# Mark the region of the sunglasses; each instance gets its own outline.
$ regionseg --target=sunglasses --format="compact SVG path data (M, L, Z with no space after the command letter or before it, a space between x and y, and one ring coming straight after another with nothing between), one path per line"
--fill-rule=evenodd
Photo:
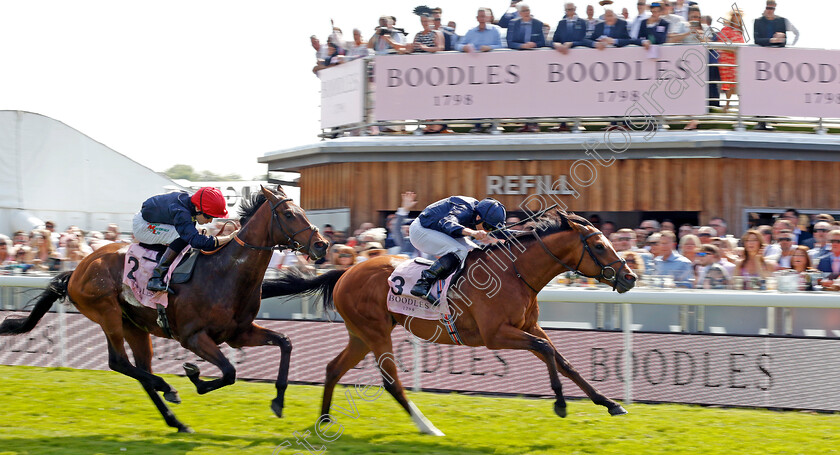
M697 252L696 255L698 257L704 257L709 253L703 252Z
M711 237L712 235L708 233L702 233L697 235L699 236L697 237Z
M828 241L830 242L828 243L836 244L840 244L840 239L833 239Z
M774 10L777 9L773 6L766 6L766 9L769 10Z
M621 241L629 241L632 239L629 237L620 237L616 240Z
M781 238L780 241L791 241L794 239L790 238Z
M820 228L822 229L815 229L814 232L828 232L828 229L824 229Z
M772 233L772 231L761 231L761 234L764 235L771 235Z
M339 254L338 257L341 258L351 258L352 256L353 255L349 254L343 253L345 254Z

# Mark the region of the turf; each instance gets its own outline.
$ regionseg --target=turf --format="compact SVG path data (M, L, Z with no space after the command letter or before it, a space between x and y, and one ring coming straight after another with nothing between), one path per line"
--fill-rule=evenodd
M584 401L569 401L569 417L563 420L553 414L551 400L465 396L456 394L409 393L412 400L447 436L439 438L419 434L408 417L387 393L368 403L358 398L353 388L337 388L335 403L349 409L345 392L353 394L359 417L353 418L332 410L343 430L334 442L323 443L315 434L314 427L320 407L322 387L292 386L288 389L285 416L280 420L271 413L268 404L274 393L273 384L241 382L200 397L185 377L164 376L180 393L184 403L172 407L177 416L195 430L197 434L177 434L166 426L137 382L114 372L0 366L0 454L238 454L309 453L296 443L293 433L308 431L316 453L339 454L391 453L396 454L679 454L791 454L836 453L840 415L717 408L677 405L630 405L628 416L610 417L605 409ZM293 450L276 449L285 440L290 441ZM338 425L324 433L335 434Z

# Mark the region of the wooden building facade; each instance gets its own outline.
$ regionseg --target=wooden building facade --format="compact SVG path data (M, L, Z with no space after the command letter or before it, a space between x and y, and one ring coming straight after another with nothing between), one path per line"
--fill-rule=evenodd
M704 224L717 215L729 221L731 234L744 231L747 211L778 211L790 207L805 210L840 212L840 139L795 133L739 133L722 131L696 133L678 132L657 134L653 141L635 138L626 149L613 151L603 145L596 156L583 146L603 138L603 133L484 136L464 136L448 138L406 137L345 138L267 155L259 160L269 164L269 170L300 171L301 205L307 210L349 207L353 227L368 220L377 223L398 207L402 190L416 191L419 208L452 194L497 198L511 210L539 208L535 199L553 202L562 201L571 211L591 213L629 214L624 225L636 224L642 212L695 214L697 223ZM554 183L553 194L534 195L547 192L546 181Z

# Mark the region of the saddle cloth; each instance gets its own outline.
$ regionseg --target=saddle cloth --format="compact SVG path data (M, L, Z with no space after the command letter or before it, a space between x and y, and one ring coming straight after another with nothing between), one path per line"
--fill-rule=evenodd
M164 291L156 292L145 289L157 263L157 251L145 248L139 244L133 242L128 248L125 254L123 277L123 285L129 287L137 301L142 305L154 309L159 304L165 308L168 304L168 293ZM164 280L169 283L176 268L190 248L185 248L173 263Z
M430 320L439 320L451 314L446 297L452 278L458 274L453 272L445 281L438 281L433 284L431 295L439 300L439 305L434 306L425 299L413 295L409 292L419 279L423 271L429 268L432 262L420 259L401 262L389 277L390 292L388 293L387 304L388 310L394 313Z

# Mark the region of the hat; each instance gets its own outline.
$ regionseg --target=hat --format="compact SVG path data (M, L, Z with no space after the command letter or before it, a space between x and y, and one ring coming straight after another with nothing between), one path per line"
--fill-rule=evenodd
M611 0L601 0L600 2L599 0L599 5L604 6L612 4L614 2Z
M383 247L381 243L377 242L367 242L363 248L361 255L368 258L370 254L374 252L383 253L388 253Z

